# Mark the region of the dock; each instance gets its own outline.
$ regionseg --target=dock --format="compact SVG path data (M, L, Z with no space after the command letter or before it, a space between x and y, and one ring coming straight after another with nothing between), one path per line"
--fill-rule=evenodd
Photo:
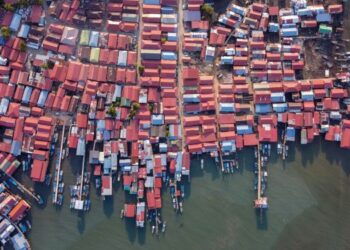
M36 194L28 189L14 178L13 177L9 175L4 172L3 172L6 177L11 180L11 181L22 193L26 194L36 201L40 206L43 202L40 196L34 195Z
M258 166L258 179L257 196L257 200L260 200L261 198L261 173L262 175L261 170L261 161L260 148L260 144L258 144L257 148Z
M56 180L53 180L57 183L56 184L54 192L54 198L53 203L56 204L57 204L58 193L59 183L60 177L59 179L59 174L61 169L62 157L62 153L64 153L63 151L64 137L66 125L65 122L63 125L61 139L60 149L59 153L59 157L57 166L55 166L55 170L57 174L56 176Z
M81 177L82 178L80 183L79 196L78 194L79 200L82 200L82 196L84 181L84 175L85 167L85 163L86 151L83 156L82 164Z

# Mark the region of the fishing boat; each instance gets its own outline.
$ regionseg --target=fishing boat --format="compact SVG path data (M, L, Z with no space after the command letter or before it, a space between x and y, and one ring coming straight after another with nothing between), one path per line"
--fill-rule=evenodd
M97 177L95 180L95 185L96 189L99 189L101 186L101 179Z
M162 233L165 233L166 229L166 222L165 220L162 224L162 230L161 228Z
M57 196L57 200L56 204L60 206L62 206L64 198L63 194L58 194Z
M84 211L89 211L90 210L91 200L87 199L88 200L84 200L84 206L83 207Z
M282 143L280 142L278 142L277 147L277 154L280 155L282 154Z
M177 205L177 201L175 197L172 199L173 207L176 211Z
M64 183L59 183L58 186L58 193L63 193L64 191Z
M144 227L145 213L145 202L137 202L136 209L136 226L142 228Z
M75 206L76 200L77 199L73 197L72 199L71 197L70 205L70 209L73 209Z

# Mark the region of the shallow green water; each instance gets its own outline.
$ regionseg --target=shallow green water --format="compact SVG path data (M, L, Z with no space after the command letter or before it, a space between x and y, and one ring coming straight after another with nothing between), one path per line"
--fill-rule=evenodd
M350 171L350 156L349 151L339 149L337 144L317 141L311 145L291 147L289 159L284 163L274 155L269 165L269 173L268 194L270 207L266 215L266 221L259 221L251 204L254 198L252 165L253 150L248 149L240 153L241 173L223 177L210 159L206 159L204 172L200 170L198 160L193 161L191 184L186 188L187 196L184 206L184 216L178 216L173 212L168 192L164 196L162 214L168 225L166 233L158 238L151 235L149 226L143 231L136 230L133 222L128 223L118 217L125 199L123 191L117 186L113 199L103 202L95 193L92 186L92 210L83 216L71 212L68 207L69 193L66 194L66 201L61 210L57 210L50 202L44 209L32 208L33 226L30 237L34 250L45 249L350 249L350 180L348 175ZM66 160L64 177L66 185L73 184L72 173L80 168L75 162L71 168Z

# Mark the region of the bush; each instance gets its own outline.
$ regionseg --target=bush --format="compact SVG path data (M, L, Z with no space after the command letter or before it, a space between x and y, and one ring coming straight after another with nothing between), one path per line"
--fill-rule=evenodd
M43 5L43 0L35 0L34 3L36 5Z
M112 117L115 118L116 116L116 111L114 106L112 105L108 108L107 113L108 114Z
M41 69L44 70L50 69L49 68L47 63L45 63L41 65Z
M212 19L214 13L214 9L211 5L207 4L203 4L201 7L201 11L203 16L207 19L212 20Z
M7 39L11 36L11 33L9 27L5 26L4 25L1 29L1 32L4 38Z
M134 111L138 111L140 107L140 104L135 102L135 103L132 104L131 109Z
M4 4L3 8L8 11L14 11L15 9L13 5L8 3L6 4Z
M29 6L29 1L27 0L19 0L17 4L20 8L25 8Z
M22 40L20 43L20 50L21 52L25 52L27 50L27 46L25 42Z
M139 67L138 65L138 70L140 75L142 75L144 72L144 66L140 65Z
M55 64L55 63L50 60L48 60L47 63L48 69L53 69Z

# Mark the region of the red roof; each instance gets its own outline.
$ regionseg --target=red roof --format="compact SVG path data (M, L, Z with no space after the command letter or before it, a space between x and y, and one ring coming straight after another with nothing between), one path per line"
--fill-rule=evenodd
M34 158L31 173L31 177L33 181L39 182L43 182L45 179L46 172L48 167L48 162L47 160L43 161L35 159Z

